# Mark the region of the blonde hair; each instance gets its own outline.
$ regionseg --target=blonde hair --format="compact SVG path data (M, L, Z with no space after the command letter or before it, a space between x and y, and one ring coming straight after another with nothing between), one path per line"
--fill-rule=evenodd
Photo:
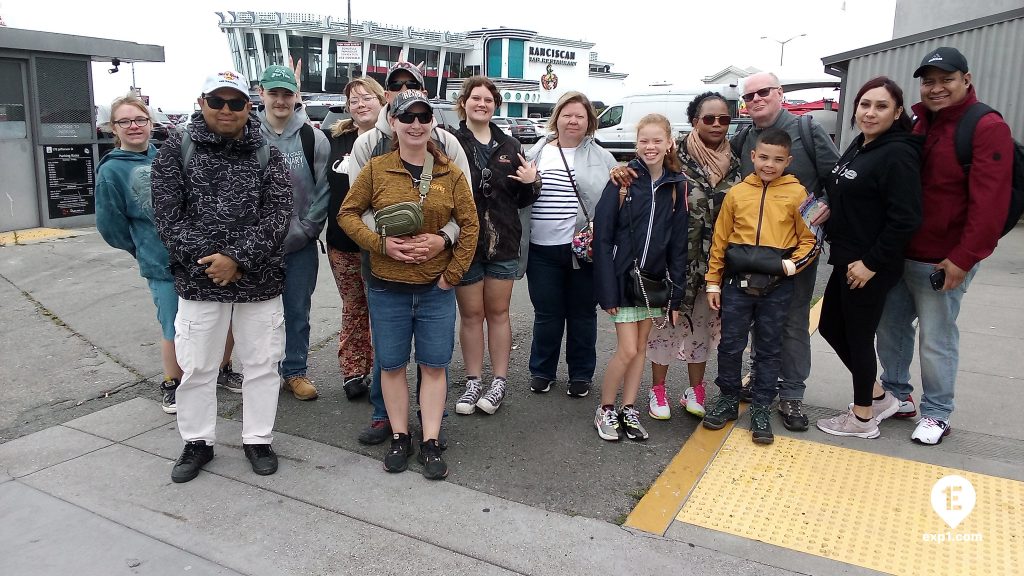
M120 147L121 143L116 131L114 129L114 115L119 108L125 105L133 106L140 110L147 118L151 120L151 113L144 101L133 93L129 93L124 96L114 99L110 106L110 129L114 136L114 141L116 146Z
M597 114L591 102L587 96L581 92L575 91L569 91L561 96L555 106L552 114L548 122L547 129L557 136L557 120L563 109L568 105L574 103L582 104L586 111L588 121L588 125L586 135L591 136L596 132L597 126Z
M368 94L375 96L382 106L386 104L385 92L382 86L372 77L367 76L365 77L357 78L350 81L343 90L347 100L346 105L346 111L351 112L351 93L354 88L359 87L363 88ZM357 129L353 120L349 118L336 121L330 128L331 136L336 137L353 130Z
M667 139L670 143L670 147L664 158L663 163L664 168L673 172L681 172L682 168L682 164L675 150L675 144L672 138L672 130L671 123L665 116L655 113L645 115L640 119L637 125L637 136L638 140L640 130L647 126L651 125L659 127L664 130Z

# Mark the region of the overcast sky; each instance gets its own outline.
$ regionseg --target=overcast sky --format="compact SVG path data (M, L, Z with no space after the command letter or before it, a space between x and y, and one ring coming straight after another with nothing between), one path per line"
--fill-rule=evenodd
M627 88L641 87L659 80L689 86L730 65L778 70L779 43L759 38L764 35L780 40L807 33L786 45L784 73L788 76L822 76L821 57L892 39L895 0L788 0L781 2L742 0L703 0L649 1L641 4L539 0L488 2L457 0L399 0L391 2L352 0L352 20L370 20L384 24L453 31L502 26L530 29L547 36L592 41L601 60L614 63L613 71L628 73ZM306 12L345 18L346 3L302 0L249 0L190 2L152 2L43 0L0 0L0 16L12 27L110 38L165 46L166 63L139 63L135 67L137 85L166 111L190 110L205 75L232 66L226 38L220 31L215 11L240 10ZM123 65L117 74L107 74L108 65L95 64L94 75L97 102L108 102L131 87L131 67ZM611 7L581 11L580 5ZM401 11L400 6L417 6L416 10ZM599 101L606 98L603 94L590 94ZM515 10L514 15L493 16Z

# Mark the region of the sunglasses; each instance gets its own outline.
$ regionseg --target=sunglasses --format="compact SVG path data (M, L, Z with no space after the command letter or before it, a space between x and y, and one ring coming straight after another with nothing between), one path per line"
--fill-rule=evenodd
M425 125L430 123L433 118L433 113L429 110L424 112L407 112L401 113L395 116L398 121L404 124L412 124L414 120L418 120L420 123Z
M480 191L486 197L490 198L492 189L490 182L492 175L491 169L484 167L481 172Z
M412 79L409 80L400 80L392 81L387 85L388 91L397 92L402 91L404 85L404 89L413 90L422 90L422 85L419 81Z
M750 102L754 99L755 95L762 98L767 98L772 90L779 89L779 87L767 87L754 92L750 92L742 95L742 99L746 102Z
M205 96L204 99L206 103L211 109L218 110L222 110L226 104L231 112L241 112L249 101L246 99L226 99L215 96Z
M708 114L701 117L701 120L705 125L710 126L714 125L716 121L722 126L729 126L732 120L731 116L726 114L718 115L714 115Z

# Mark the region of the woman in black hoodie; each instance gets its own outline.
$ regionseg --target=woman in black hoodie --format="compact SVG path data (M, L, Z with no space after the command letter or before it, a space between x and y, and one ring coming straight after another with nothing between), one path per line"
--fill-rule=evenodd
M900 404L896 397L882 389L878 381L874 339L887 294L901 276L904 249L921 222L920 160L922 141L911 133L911 120L904 110L903 93L897 84L883 76L868 81L857 94L853 119L861 132L839 160L827 184L827 190L831 203L831 215L824 228L831 247L829 262L834 267L824 294L819 330L852 374L854 401L849 411L833 418L818 420L817 428L832 435L874 438L879 435L878 423L896 412Z

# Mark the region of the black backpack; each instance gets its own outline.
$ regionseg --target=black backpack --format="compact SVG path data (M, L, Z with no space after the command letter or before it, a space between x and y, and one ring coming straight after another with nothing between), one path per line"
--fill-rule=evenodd
M969 176L973 160L973 140L976 127L981 118L990 113L994 113L1002 117L1000 113L984 103L976 102L969 107L955 129L954 140L954 146L957 159L963 169L965 176ZM1010 201L1006 222L1001 233L1001 237L1010 232L1016 225L1024 213L1024 145L1014 140Z

